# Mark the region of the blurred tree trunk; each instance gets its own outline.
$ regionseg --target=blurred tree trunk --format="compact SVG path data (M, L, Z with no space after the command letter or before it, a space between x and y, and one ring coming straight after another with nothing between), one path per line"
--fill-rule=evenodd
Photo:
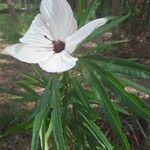
M68 1L71 6L74 11L76 7L76 1L74 0L68 0Z
M42 0L34 0L34 3L35 9L39 8L41 1Z
M147 20L146 18L147 22L147 26L148 25L150 24L150 1L147 1L148 8L147 9Z
M24 0L25 6L27 11L31 10L30 9L30 4L29 0Z
M34 6L36 10L38 7L38 1L36 0L34 0Z
M15 11L15 8L13 2L13 0L6 0L6 1L8 8L10 14L14 22L15 21L16 23L17 19Z
M112 14L115 16L119 16L121 13L122 4L122 0L112 0ZM118 39L120 36L121 31L120 27L118 27L114 29L113 34L113 39Z
M24 8L25 6L24 0L21 0L21 7Z
M118 15L121 13L122 1L123 0L112 0L112 11L113 15L117 16Z

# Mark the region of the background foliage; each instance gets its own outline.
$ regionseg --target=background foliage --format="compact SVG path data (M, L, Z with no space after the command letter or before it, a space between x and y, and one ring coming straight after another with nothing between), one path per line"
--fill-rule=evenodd
M17 90L10 89L0 86L0 92L12 95L11 99L20 103L33 103L33 107L29 110L27 109L24 114L16 114L10 128L8 120L5 122L3 117L1 120L2 131L0 137L2 138L27 131L33 128L31 149L36 150L40 145L39 139L40 139L42 148L47 150L50 144L52 149L57 147L58 150L73 149L81 150L88 149L92 150L99 149L124 149L149 149L147 142L149 138L148 130L150 114L150 106L146 101L139 98L131 89L137 90L148 95L150 94L148 86L140 83L141 79L148 83L150 78L150 69L147 65L136 63L141 60L136 56L126 56L126 53L120 54L120 48L127 50L128 48L133 49L143 33L148 41L148 33L150 22L150 2L147 0L140 1L126 0L91 0L79 0L75 1L69 0L78 21L78 27L82 26L91 20L100 17L109 16L109 22L104 26L95 31L91 36L87 38L77 51L79 57L79 61L75 71L67 72L61 75L48 75L42 72L37 66L33 66L34 73L30 74L22 74L20 79L16 81L18 87ZM39 10L40 1L36 0L32 1L26 0L18 1L8 0L4 1L0 0L0 36L2 43L15 43L26 31L34 17ZM116 57L122 57L127 59L121 59ZM97 45L92 47L92 44ZM144 49L149 49L149 46ZM141 140L144 143L140 144ZM146 52L146 59L148 55ZM103 34L107 32L105 36ZM25 119L20 119L22 117Z

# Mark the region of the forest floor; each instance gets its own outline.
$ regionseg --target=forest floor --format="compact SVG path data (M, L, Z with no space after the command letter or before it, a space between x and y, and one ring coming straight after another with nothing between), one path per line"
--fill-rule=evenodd
M31 72L33 71L30 65L23 63L20 62L7 55L4 51L4 50L6 46L4 45L0 45L0 87L3 87L13 89L17 89L17 87L15 83L19 78L20 80L20 73ZM2 133L1 131L3 131L7 128L14 126L14 123L19 123L23 121L25 116L26 109L30 109L32 106L31 107L30 103L24 104L17 103L17 102L10 99L12 98L10 95L2 94L0 92L0 133ZM23 134L11 136L0 140L0 150L29 150L31 137L31 133L25 133L27 134Z
M0 87L4 87L8 88L17 89L17 87L15 83L19 78L20 80L20 73L33 72L33 71L30 65L21 62L7 55L4 51L6 45L0 44ZM30 103L24 104L16 103L16 101L11 101L11 96L4 94L0 94L0 133L7 128L13 126L15 121L16 122L21 122L25 116L26 109L31 109L32 105ZM114 55L121 58L138 58L140 63L143 63L149 65L150 63L150 46L149 39L150 34L146 35L148 36L141 37L143 36L138 37L133 41L131 43L124 46L119 49L122 49L112 54ZM26 132L28 133L11 136L0 140L0 150L30 150L31 132ZM139 96L143 99L150 102L150 96L131 88L129 88L130 92L132 92L138 95ZM139 80L139 82L147 86L150 86L148 82L143 80ZM109 55L113 55L110 53L106 54Z

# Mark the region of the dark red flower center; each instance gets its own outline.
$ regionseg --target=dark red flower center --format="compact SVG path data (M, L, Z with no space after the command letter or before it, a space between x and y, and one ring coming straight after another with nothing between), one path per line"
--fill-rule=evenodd
M62 52L65 48L65 42L63 42L59 40L55 41L57 40L52 40L45 35L44 36L45 38L52 42L53 49L55 53L59 53Z
M65 43L59 40L57 41L52 41L53 46L53 50L57 53L58 53L62 52L65 48Z

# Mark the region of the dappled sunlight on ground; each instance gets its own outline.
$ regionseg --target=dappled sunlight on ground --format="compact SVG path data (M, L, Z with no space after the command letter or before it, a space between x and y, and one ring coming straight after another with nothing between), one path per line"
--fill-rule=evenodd
M33 104L31 103L21 104L23 103L18 103L14 100L12 100L13 97L9 95L3 94L0 93L0 133L1 133L7 129L5 128L8 128L15 125L15 123L21 123L26 117L26 110L28 109L30 110L33 106ZM30 65L23 63L22 63L11 57L7 55L6 54L4 51L4 46L1 45L0 48L0 87L14 89L19 90L21 89L18 89L15 83L19 78L20 80L20 73L25 73L29 72L33 73L32 68ZM2 139L4 140L0 141L0 150L9 150L7 149L14 150L28 150L30 141L31 133L27 133L23 135L16 135L8 138Z

